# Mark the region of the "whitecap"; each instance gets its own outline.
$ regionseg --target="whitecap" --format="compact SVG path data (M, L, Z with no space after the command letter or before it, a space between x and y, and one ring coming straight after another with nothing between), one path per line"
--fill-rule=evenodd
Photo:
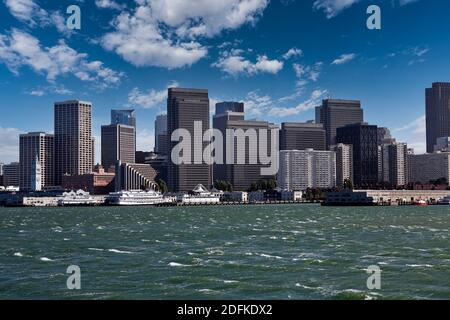
M88 250L95 251L104 251L104 249L96 248L88 248Z
M21 257L23 257L23 254L20 252L16 252L15 254L14 252L14 256Z
M175 267L190 267L191 265L182 264L174 262L170 262L169 261L168 266Z
M41 257L40 260L46 262L55 261L46 257Z
M127 251L123 251L115 249L108 249L109 252L124 254L132 254L132 252Z
M261 257L270 258L278 259L282 259L282 257L278 256L271 255L267 254L260 254Z
M418 268L433 268L433 265L427 264L406 264L407 267Z

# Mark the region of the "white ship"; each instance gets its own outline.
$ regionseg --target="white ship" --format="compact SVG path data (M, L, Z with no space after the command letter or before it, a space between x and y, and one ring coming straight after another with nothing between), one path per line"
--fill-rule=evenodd
M153 205L160 204L166 202L162 194L158 192L151 190L147 191L137 190L133 190L131 191L122 191L110 193L107 199L108 204L112 205L129 206L136 206Z
M216 204L220 203L220 195L212 193L206 189L203 185L199 184L189 194L181 193L177 195L177 202L184 204L201 205L210 204Z
M96 205L100 205L104 203L104 199L92 197L89 193L82 190L81 190L76 191L64 192L62 196L58 198L57 202L58 206L83 206Z

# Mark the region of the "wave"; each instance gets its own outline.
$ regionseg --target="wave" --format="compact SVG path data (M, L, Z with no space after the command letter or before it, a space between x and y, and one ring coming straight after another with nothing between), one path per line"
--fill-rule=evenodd
M46 262L48 262L55 261L46 257L41 257L40 260Z
M131 254L134 252L127 251L123 251L116 249L108 249L109 252L117 253L122 254Z

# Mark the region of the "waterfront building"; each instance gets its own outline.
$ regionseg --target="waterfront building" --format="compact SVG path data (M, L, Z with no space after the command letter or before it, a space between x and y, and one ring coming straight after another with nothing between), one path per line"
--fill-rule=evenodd
M169 147L169 143L167 127L167 114L157 115L155 122L155 143L154 152L163 155L168 155Z
M64 174L75 175L80 175L90 173L93 167L93 157L92 122L92 103L76 100L57 102L54 105L54 124L55 128L54 133L54 184L60 186L62 182L62 178Z
M0 176L4 175L3 174L3 166L4 164L0 162Z
M227 110L223 113L217 114L213 117L213 128L218 130L222 133L223 139L223 164L213 164L214 172L213 176L215 181L227 181L232 185L234 190L243 191L250 189L252 183L262 180L267 180L274 179L275 175L263 175L261 169L271 166L262 164L258 155L259 152L261 132L266 131L267 147L267 154L271 156L272 143L271 138L271 132L276 131L277 137L274 142L277 144L274 149L278 150L278 134L279 128L275 125L266 121L250 120L245 120L244 112L238 111ZM232 110L244 110L243 104L236 103L238 106ZM234 130L235 135L229 136L226 130ZM238 136L237 132L241 132L246 136L241 139ZM251 130L256 134L245 134ZM231 163L226 163L227 158L230 158ZM232 150L228 146L234 146ZM218 109L223 111L223 108Z
M353 157L353 174L354 184L358 186L369 184L373 184L378 182L378 147L377 143L378 139L378 135L377 126L365 124L353 124L337 129L337 135L336 137L337 143L341 143L349 145L352 145Z
M439 137L436 142L436 144L434 147L434 151L432 152L450 152L450 137Z
M279 170L277 178L278 183L278 187L284 190L303 191L309 188L321 188L326 189L336 187L336 153L333 151L321 151L308 149L306 150L281 150L279 156Z
M282 123L280 132L279 137L279 144L280 150L303 150L307 149L322 150L326 150L326 132L323 127L323 124L318 124L309 122L305 123L296 122L296 123L291 122L289 123Z
M62 182L62 187L67 190L83 190L92 194L99 195L103 194L107 194L115 190L115 172L106 172L102 166L96 165L91 173L80 175L64 175Z
M432 153L439 137L443 137L450 136L450 83L438 82L432 84L432 87L426 89L426 131L427 153Z
M442 178L446 179L446 183L450 185L450 153L431 153L433 154L411 155L408 156L409 172L409 181L412 183L419 183L426 184L431 182L429 181L435 181Z
M381 174L382 178L381 181L388 183L394 186L405 186L408 182L408 148L406 143L393 143L391 144L385 144L379 147L381 149L379 161L381 164Z
M13 163L3 165L3 184L6 188L9 187L19 187L20 183L20 163L18 162L11 162Z
M198 183L208 186L212 186L212 167L202 159L197 159L194 155L203 155L203 151L210 143L210 141L201 141L205 133L210 127L209 99L208 90L200 89L168 88L167 113L167 127L169 138L178 129L183 129L190 133L191 137L190 145L191 155L190 163L177 164L177 159L172 159L171 150L180 142L176 141L170 141L169 146L168 187L175 192L192 190ZM194 136L194 123L200 124L200 137Z
M339 186L343 186L346 180L353 182L353 149L352 145L338 143L334 149L336 153L336 184Z
M106 171L111 171L113 173L116 162L119 161L130 163L135 163L135 151L136 140L135 127L122 124L113 124L109 125L105 125L101 127L101 157L102 165Z
M33 133L21 134L19 137L19 149L20 177L19 186L22 191L39 191L46 187L54 185L54 135L41 132L31 132Z
M226 191L228 192L224 192L222 197L222 201L228 202L232 202L247 203L249 200L248 196L248 192L244 191Z
M343 127L350 124L361 123L363 122L363 110L360 101L356 100L345 100L327 99L323 101L321 106L316 107L315 111L316 113L316 118L315 122L323 124L326 134L326 140L327 150L330 150L336 143L336 136L337 128Z
M115 182L115 191L146 190L155 190L157 187L155 180L157 173L153 167L149 165L145 164L123 163L119 160L116 165Z

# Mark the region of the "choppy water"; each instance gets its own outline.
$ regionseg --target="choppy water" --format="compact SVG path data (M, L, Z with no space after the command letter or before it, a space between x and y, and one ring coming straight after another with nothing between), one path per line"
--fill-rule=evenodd
M262 206L143 208L0 208L0 299L49 299L288 299L450 299L450 207L426 207L332 208L313 205L282 205L278 206ZM376 263L382 270L382 290L370 292L366 286L367 275L364 269ZM66 267L77 264L81 269L81 291L66 290Z

